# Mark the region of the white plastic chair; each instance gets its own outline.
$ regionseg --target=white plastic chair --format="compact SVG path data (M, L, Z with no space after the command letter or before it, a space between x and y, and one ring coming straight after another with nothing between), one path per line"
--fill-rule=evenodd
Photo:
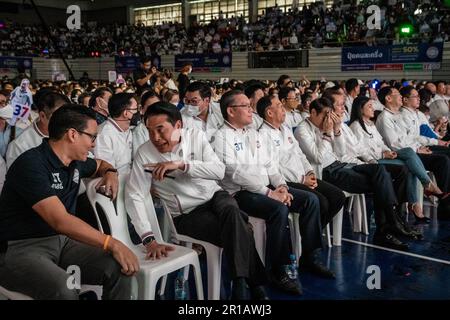
M352 194L344 191L346 198L350 197L350 200L348 210L353 218L353 232L361 232L367 235L369 234L367 218L367 212L366 207L365 198L364 194ZM326 232L328 247L337 246L341 246L342 238L342 229L343 211L343 207L333 219L333 243L331 243L330 228L328 223L326 227Z
M204 300L200 267L197 253L192 249L176 245L173 245L176 249L170 252L168 257L164 257L157 260L145 260L145 248L141 245L134 245L131 240L128 229L127 217L124 202L124 188L126 177L120 177L119 191L116 204L117 212L111 200L110 199L96 192L95 186L99 181L99 179L91 180L87 186L86 185L88 198L94 211L101 230L103 231L97 209L97 204L102 208L110 227L111 235L122 242L127 246L139 257L140 269L136 276L138 284L138 299L151 300L155 299L157 281L163 276L190 265L194 268L195 281L198 300ZM162 238L156 216L148 214L156 240L160 243L165 243ZM146 207L150 208L150 195L146 200Z
M193 244L198 244L204 247L206 253L208 281L208 300L220 300L221 275L221 269L223 248L214 245L208 242L203 241L184 235L182 235L177 232L173 222L171 211L168 207L165 201L161 199L166 217L172 232L172 236L177 240L189 246ZM249 216L249 221L252 225L256 249L263 263L265 262L265 253L266 229L265 220L258 218Z
M184 235L178 234L175 227L170 209L168 207L165 201L161 199L161 203L163 206L166 217L166 220L169 224L171 234L174 239L187 245L192 247L192 244L196 244L200 245L205 249L207 262L207 272L208 294L208 300L220 300L221 276L221 272L222 258L223 248L217 246L208 242L200 240Z

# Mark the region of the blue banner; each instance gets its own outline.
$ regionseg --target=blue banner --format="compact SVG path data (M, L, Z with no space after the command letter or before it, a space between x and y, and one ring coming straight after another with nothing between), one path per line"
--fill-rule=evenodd
M225 53L223 54L184 54L175 56L175 71L179 72L184 65L191 64L194 72L231 72L232 66L232 53Z
M115 56L115 64L116 72L119 74L127 74L132 72L135 70L140 68L141 61L141 57L131 56ZM161 67L161 57L157 55L151 55L152 65L155 65L159 70Z
M0 55L0 69L15 69L22 68L26 70L31 70L33 65L33 60L30 56L30 58L26 57L1 57Z
M398 65L414 63L412 64L422 63L425 70L428 66L433 66L439 69L443 53L443 43L434 43L432 44L421 44L401 45L370 47L346 47L342 49L341 67L342 71L367 70L379 69L376 65L385 65L385 67L391 65L396 65L395 69L398 69ZM390 68L383 68L387 70Z

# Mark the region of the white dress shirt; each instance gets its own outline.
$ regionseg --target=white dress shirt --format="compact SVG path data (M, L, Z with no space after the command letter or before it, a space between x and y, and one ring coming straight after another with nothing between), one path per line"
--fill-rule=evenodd
M419 111L410 109L411 108L401 107L401 115L405 124L409 130L409 134L414 135L421 145L426 146L434 145L438 145L438 139L431 138L420 135L420 126L422 121L419 115Z
M362 147L366 149L368 153L374 160L378 160L383 158L383 153L386 151L391 151L384 141L382 137L373 123L365 123L365 125L367 132L363 129L361 125L358 121L354 121L350 126L359 143Z
M300 111L296 110L288 111L286 109L286 116L284 124L288 126L291 130L295 129L300 123L303 119L301 114Z
M338 155L341 155L345 149L345 142L342 134L337 137L332 136L330 137L325 136L309 119L306 119L301 122L295 131L294 135L298 142L301 149L304 153L315 171L316 175L320 178L322 173L322 170L336 161L338 161Z
M394 113L389 108L385 108L378 117L376 122L376 126L387 146L393 150L397 150L409 147L416 151L422 146L422 145L417 138L417 136L412 134L410 128L406 125L400 112Z
M138 234L143 238L152 231L150 220L147 215L155 215L150 193L151 188L162 199L166 202L174 215L187 214L194 209L210 200L216 192L221 190L217 182L223 178L225 169L224 163L220 162L207 140L204 132L194 129L181 129L181 141L172 152L161 154L150 141L143 144L138 150L135 156L130 176L126 186L125 195L125 203L127 211ZM183 161L186 166L184 171L176 170L166 174L176 179L167 178L161 181L152 180L152 174L144 171L144 164L167 162L169 161Z
M263 144L259 133L255 130L246 128L242 129L235 128L229 123L225 121L224 125L218 130L211 143L219 159L226 165L225 176L220 185L231 194L233 194L241 190L267 195L269 194L270 190L267 186L271 185L275 187L286 184L285 180L279 172L273 157L276 153L271 150L271 145Z
M106 161L118 170L119 175L127 174L131 171L132 157L132 133L130 129L125 131L119 127L119 125L111 118L107 118L109 119L99 126L98 135L94 151L95 158Z
M43 134L37 126L37 122L33 122L32 125L25 129L20 136L16 137L8 146L6 157L6 161L8 169L12 164L21 154L30 149L39 146L42 142L44 138L48 138L48 136Z
M272 148L274 149L278 159L277 166L285 180L294 183L303 183L305 176L308 172L314 171L311 165L300 148L298 142L295 138L291 129L284 124L278 129L274 127L269 123L265 121L262 125L260 129L262 140L262 144L265 145L272 143Z
M374 161L373 157L369 154L368 150L354 134L352 130L348 126L346 123L342 123L341 129L342 135L345 141L345 151L338 157L339 161L347 163L363 164L370 161Z
M132 134L133 152L133 156L135 155L139 147L143 144L149 140L149 135L148 131L142 119L137 126L132 129L131 128Z
M182 117L183 125L184 128L196 128L205 132L207 136L209 141L218 129L218 128L222 126L223 122L223 118L220 110L220 106L215 102L211 102L208 110L208 114L206 122L200 118L196 116L195 117L188 114L185 108L181 109L181 113Z

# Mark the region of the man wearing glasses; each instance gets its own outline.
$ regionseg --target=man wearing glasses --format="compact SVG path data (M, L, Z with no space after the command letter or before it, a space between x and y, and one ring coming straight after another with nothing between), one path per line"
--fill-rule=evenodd
M99 126L99 133L97 142L94 151L95 158L103 160L109 163L117 169L120 176L124 175L130 172L132 160L132 134L130 130L130 126L139 115L138 106L133 94L129 93L118 93L110 98L108 103L109 117L103 124Z
M226 164L225 176L221 183L222 187L235 198L241 210L248 214L265 220L267 237L266 246L266 258L265 265L270 275L272 284L289 293L296 295L302 294L301 283L296 279L290 278L286 271L286 266L289 262L289 250L288 217L290 211L300 213L300 221L302 233L302 243L303 251L309 254L322 245L321 234L319 201L316 195L300 190L289 188L277 166L278 151L269 144L264 144L261 134L252 129L248 129L248 125L252 123L253 110L247 97L241 91L233 90L225 94L221 100L221 111L225 120L224 124L216 134L213 144L214 149L220 160ZM334 274L322 265L316 264L317 260L310 255L311 263L323 274L333 278Z
M79 266L81 283L103 286L103 299L131 299L131 278L139 269L138 261L135 255L121 242L94 229L74 215L81 178L92 177L103 177L98 187L103 186L112 199L116 197L118 184L117 171L107 162L88 158L89 150L95 146L97 125L94 111L79 105L66 105L54 113L49 124L49 139L45 139L39 146L24 153L15 161L9 169L3 191L0 198L0 285L8 290L20 292L35 299L57 299L74 300L78 299L78 293L70 278L71 274L66 272L70 266Z
M417 90L411 90L407 96L404 90L406 100L401 98L403 97L397 89L388 86L379 90L378 97L381 103L385 105L385 109L380 114L377 119L376 125L378 130L382 136L388 147L395 151L404 148L411 148L416 151L424 166L428 170L434 173L439 187L444 193L449 192L450 182L450 161L448 156L434 152L428 146L430 142L427 138L419 136L419 123L409 123L405 120L403 112L400 112L404 101L412 101L411 106L415 103L419 103L418 99L410 97L417 95ZM405 111L410 113L410 109ZM439 144L436 140L435 144Z
M184 100L185 105L181 111L184 128L196 128L205 132L210 143L214 134L223 123L223 118L221 114L220 109L217 104L213 103L211 100L211 89L207 84L200 82L195 82L190 84L187 88Z
M296 95L295 89L290 87L283 87L279 92L278 97L280 101L281 101L286 112L286 116L284 124L292 130L295 130L300 123L303 119L301 114L298 108L301 101Z

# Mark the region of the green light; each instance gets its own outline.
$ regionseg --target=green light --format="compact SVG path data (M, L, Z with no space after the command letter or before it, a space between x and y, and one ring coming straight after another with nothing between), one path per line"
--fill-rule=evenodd
M409 27L402 27L401 29L401 33L404 34L410 34L411 32L411 28Z

